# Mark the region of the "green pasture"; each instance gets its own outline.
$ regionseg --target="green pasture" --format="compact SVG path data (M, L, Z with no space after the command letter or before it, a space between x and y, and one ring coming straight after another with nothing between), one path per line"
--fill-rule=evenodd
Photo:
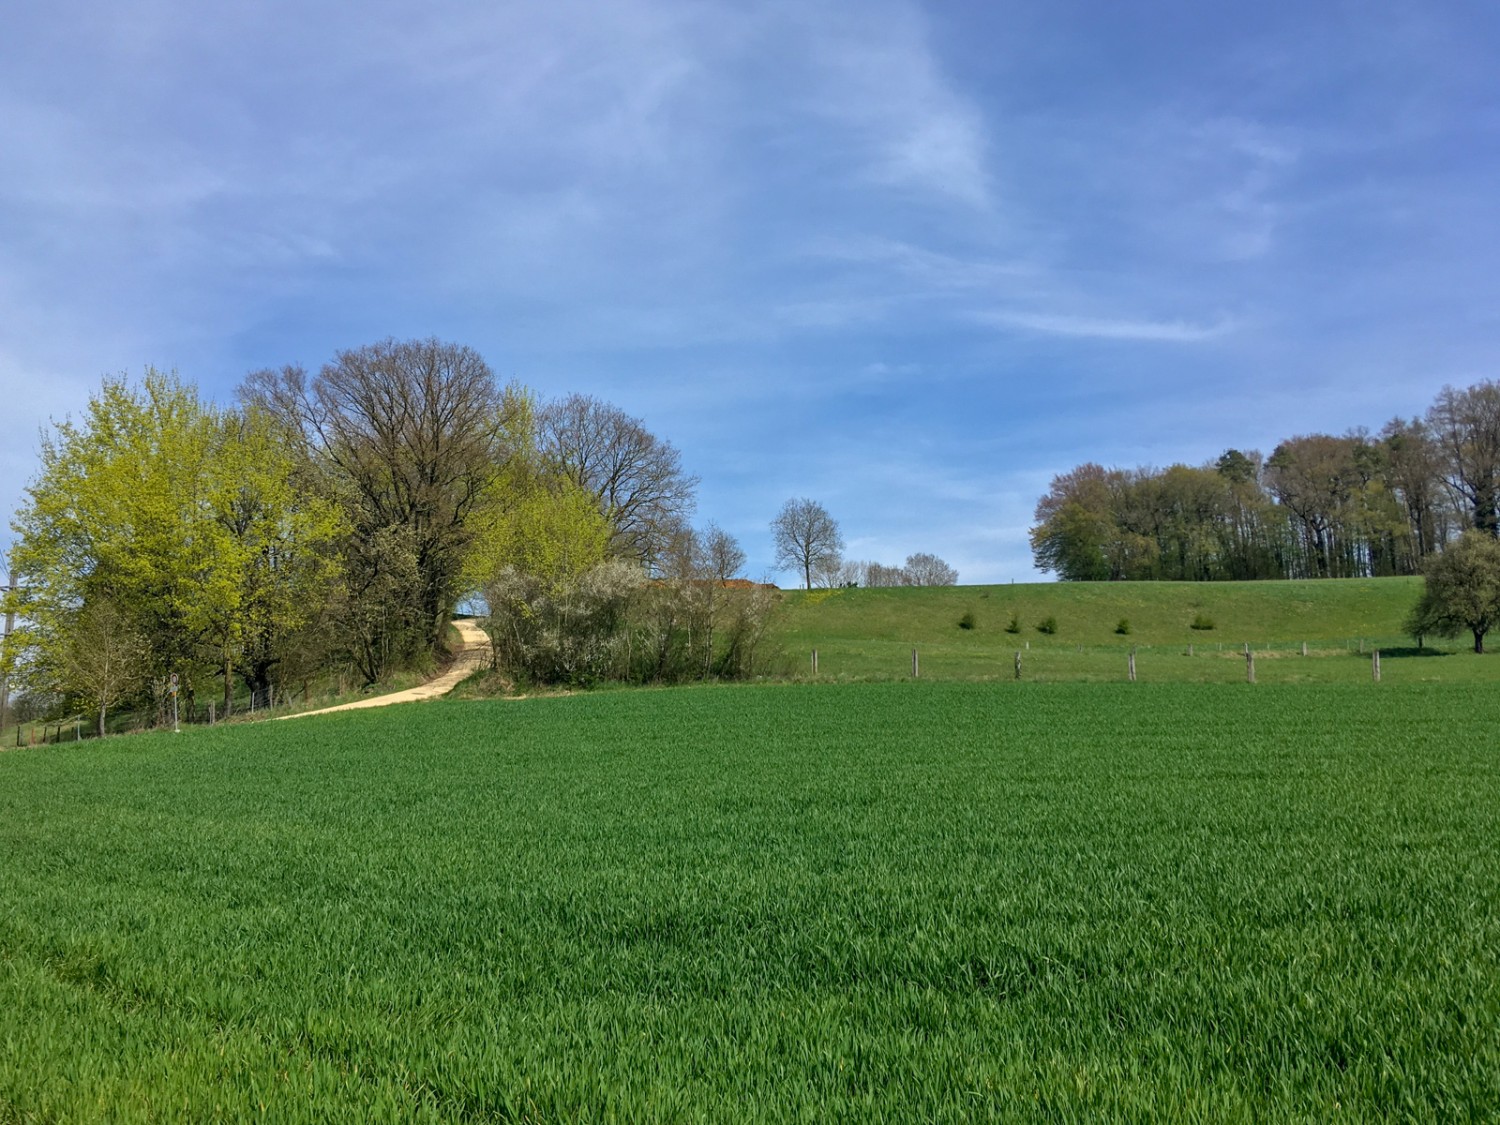
M1500 708L1488 686L1466 685L898 683L679 689L479 703L445 703L0 753L0 1121L1244 1121L1485 1120L1500 1102Z
M1041 682L1125 680L1129 653L1135 650L1138 681L1204 683L1245 681L1245 645L1255 654L1257 682L1357 683L1373 679L1372 652L1380 649L1382 682L1500 682L1500 660L1474 656L1471 638L1425 638L1423 648L1402 631L1404 620L1421 593L1421 579L1384 579L1223 583L1063 583L935 588L849 589L787 592L773 636L785 674L812 679L812 650L818 653L817 678L836 681L910 678L914 648L922 678L958 680L1014 680L1016 652L1022 655L1022 678ZM1057 626L1052 634L1037 628L1050 618Z

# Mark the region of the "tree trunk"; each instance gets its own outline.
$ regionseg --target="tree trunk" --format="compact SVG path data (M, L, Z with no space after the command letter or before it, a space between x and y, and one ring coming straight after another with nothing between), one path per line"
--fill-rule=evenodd
M97 716L96 729L96 736L102 738L105 734L106 712L106 705L101 702Z
M1484 654L1483 638L1485 634L1484 631L1473 630L1474 642L1474 652L1477 654Z

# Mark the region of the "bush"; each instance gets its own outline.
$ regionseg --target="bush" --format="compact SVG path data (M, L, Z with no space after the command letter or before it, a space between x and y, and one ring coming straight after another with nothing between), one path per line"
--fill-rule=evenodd
M1058 628L1058 624L1055 616L1050 615L1036 625L1037 630L1044 634L1051 635L1056 633Z
M1114 632L1119 635L1129 635L1131 632L1131 626L1127 618L1121 618L1115 628Z
M958 628L965 630L973 630L976 626L976 621L974 615L971 611L966 611L961 617L958 622Z
M1013 611L1009 623L1005 626L1005 631L1010 634L1019 634L1023 628L1017 611Z
M1198 613L1190 624L1191 629L1203 631L1215 629L1215 622L1205 614L1200 612Z

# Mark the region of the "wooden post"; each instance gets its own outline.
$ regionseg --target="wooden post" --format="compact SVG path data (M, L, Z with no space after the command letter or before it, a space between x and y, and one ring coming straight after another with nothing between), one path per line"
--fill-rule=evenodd
M1247 682L1252 684L1256 683L1256 679L1253 654L1247 644L1245 655L1246 659L1247 677Z
M1250 646L1247 641L1244 645L1244 653L1247 657L1251 655L1251 650Z
M209 721L210 725L214 724L216 720L215 711L215 702L211 699L209 702Z
M1136 651L1133 646L1128 657L1128 677L1130 682L1136 682Z
M1015 659L1014 663L1015 669L1015 679L1019 682L1022 678L1022 654L1020 650L1015 653Z
M1308 649L1307 642L1303 641L1301 645L1301 654L1303 658L1307 657L1308 653Z
M918 650L913 647L912 654L912 676L914 679L919 678L919 663Z
M1194 643L1189 643L1187 650L1187 655L1191 658L1194 654Z
M1372 670L1373 682L1379 683L1381 679L1380 653L1378 649L1375 649L1372 654Z
M813 648L811 654L811 669L812 675L816 676L818 673L818 652L816 648Z

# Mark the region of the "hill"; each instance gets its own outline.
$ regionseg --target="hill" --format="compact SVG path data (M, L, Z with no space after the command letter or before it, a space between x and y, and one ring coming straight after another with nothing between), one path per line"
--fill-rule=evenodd
M1403 621L1421 592L1420 578L1223 583L1120 582L789 591L776 634L794 674L811 674L811 650L818 649L820 677L876 679L911 675L911 648L919 650L921 675L932 678L1012 678L1015 653L1021 652L1028 679L1120 679L1125 670L1125 654L1136 648L1142 676L1188 680L1226 680L1244 677L1243 652L1247 643L1267 666L1256 673L1284 680L1350 680L1369 677L1369 653L1378 647L1383 653L1383 674L1414 679L1500 679L1500 662L1465 656L1465 641L1429 643L1422 654L1402 629ZM1055 632L1038 628L1051 619Z

